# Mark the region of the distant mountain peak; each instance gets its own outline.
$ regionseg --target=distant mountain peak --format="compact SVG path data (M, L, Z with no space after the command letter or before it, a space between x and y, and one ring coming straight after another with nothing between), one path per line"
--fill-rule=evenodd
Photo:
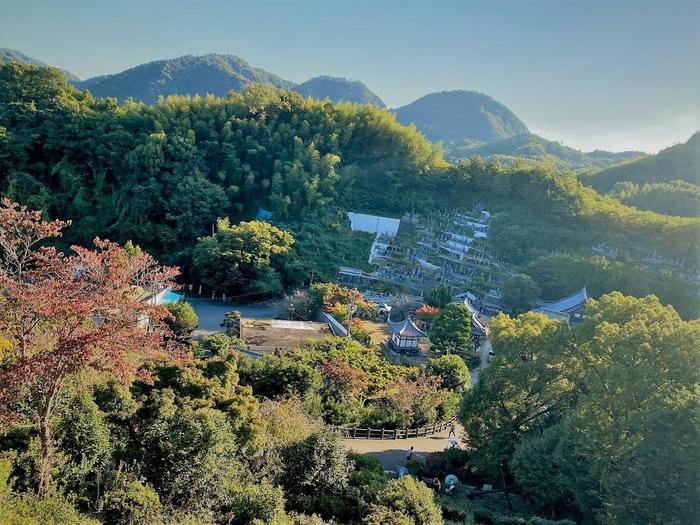
M461 90L436 92L426 95L407 105L394 110L398 121L403 124L413 124L432 141L443 141L446 145L466 143L486 143L529 133L527 126L506 106L487 95L475 91Z
M224 96L231 90L240 90L250 83L270 83L280 88L291 89L292 83L262 69L251 66L248 62L237 56L211 53L199 56L187 55L171 59L158 60L139 65L116 74L91 78L75 84L82 89L88 89L97 97L116 97L120 99L133 98L148 104L155 103L159 96L165 96L173 94L203 94L211 93L218 96Z
M309 96L318 99L323 99L327 98L334 102L339 102L343 101L361 104L371 104L380 107L385 107L384 103L380 97L374 93L361 81L325 75L320 75L295 86L294 90L305 96Z

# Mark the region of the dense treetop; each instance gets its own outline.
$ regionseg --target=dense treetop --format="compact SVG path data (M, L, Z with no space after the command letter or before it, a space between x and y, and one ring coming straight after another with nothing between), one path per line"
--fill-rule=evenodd
M538 508L550 514L578 512L577 521L611 523L682 523L688 515L697 513L696 491L698 484L696 439L698 432L697 407L697 363L700 334L698 321L683 322L672 308L662 306L654 296L636 299L615 292L588 304L588 318L576 328L546 319L543 315L528 313L512 319L501 314L491 321L491 338L496 357L467 394L462 407L462 420L475 452L472 459L480 470L496 473L503 469ZM659 477L666 481L663 492L648 481Z
M71 87L53 70L14 63L1 66L0 157L3 193L45 211L51 216L71 216L77 219L71 240L84 241L97 232L123 242L129 239L169 261L210 230L217 217L230 216L233 220L254 217L260 207L272 210L279 220L317 215L327 205L338 202L361 181L381 178L403 184L444 163L435 149L416 131L398 125L391 114L374 107L319 102L265 85L254 85L242 93L231 93L227 98L171 97L150 108L129 102L119 107L113 99L98 100Z

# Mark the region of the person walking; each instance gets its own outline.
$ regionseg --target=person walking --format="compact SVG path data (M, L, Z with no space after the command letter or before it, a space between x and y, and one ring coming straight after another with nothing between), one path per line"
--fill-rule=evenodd
M448 435L448 437L456 437L456 427L454 422L452 423L451 424L450 429Z
M408 451L407 450L407 454L406 458L408 462L409 461L413 459L414 453L414 448L412 445Z

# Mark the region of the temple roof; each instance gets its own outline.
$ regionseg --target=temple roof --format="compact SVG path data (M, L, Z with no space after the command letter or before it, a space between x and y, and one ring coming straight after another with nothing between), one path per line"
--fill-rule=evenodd
M395 333L401 336L412 337L426 337L427 335L424 331L420 330L413 322L412 320L408 319L400 322L390 323L389 326L392 333Z
M564 298L554 301L538 301L537 304L541 309L557 312L562 312L567 313L584 304L588 298L587 291L585 287L580 290Z

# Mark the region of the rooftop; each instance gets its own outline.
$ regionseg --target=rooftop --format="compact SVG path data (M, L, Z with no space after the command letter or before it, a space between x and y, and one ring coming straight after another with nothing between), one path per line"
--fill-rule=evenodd
M424 331L420 330L410 319L406 319L406 320L389 324L389 327L392 333L400 334L400 336L411 337L426 337L427 335Z
M568 312L582 305L587 301L588 297L586 288L585 287L570 295L555 301L538 301L537 305L539 309L557 312L570 313Z

